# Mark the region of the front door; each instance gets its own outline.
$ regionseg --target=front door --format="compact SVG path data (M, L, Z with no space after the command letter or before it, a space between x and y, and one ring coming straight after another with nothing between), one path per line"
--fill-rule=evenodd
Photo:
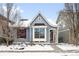
M53 30L50 30L50 43L53 43Z

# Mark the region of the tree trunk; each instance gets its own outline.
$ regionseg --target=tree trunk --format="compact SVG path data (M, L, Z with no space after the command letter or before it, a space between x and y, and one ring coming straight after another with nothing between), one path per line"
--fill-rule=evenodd
M7 48L9 45L9 41L7 39L6 43L7 41Z

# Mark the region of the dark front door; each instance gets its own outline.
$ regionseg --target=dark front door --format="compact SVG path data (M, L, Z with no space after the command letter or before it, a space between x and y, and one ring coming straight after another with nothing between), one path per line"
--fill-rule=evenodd
M53 43L53 30L50 30L50 43Z

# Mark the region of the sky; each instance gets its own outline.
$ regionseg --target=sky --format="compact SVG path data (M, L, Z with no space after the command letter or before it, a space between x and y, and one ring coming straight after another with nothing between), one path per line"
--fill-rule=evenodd
M64 8L64 4L62 3L18 3L17 6L22 10L21 15L22 18L27 19L28 19L32 20L34 16L35 17L38 13L40 11L42 13L45 18L50 19L54 21L57 20L58 15L60 10L62 10Z

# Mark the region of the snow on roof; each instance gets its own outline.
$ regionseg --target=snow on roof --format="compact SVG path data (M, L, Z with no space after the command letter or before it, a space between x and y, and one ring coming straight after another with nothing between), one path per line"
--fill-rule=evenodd
M30 26L30 24L31 20L27 20L23 21L18 21L14 24L12 25L10 24L11 27L26 27Z
M50 19L47 19L47 21L50 26L57 27L57 26L56 22Z
M26 21L20 21L15 23L15 24L9 26L14 27L29 27L31 22L33 21L31 20L24 20ZM47 20L46 20L50 26L57 27L57 25L53 20L49 19Z
M50 19L48 19L39 11L35 17L33 18L33 22L34 21L36 17L40 14L50 26L55 27L57 27L56 21L54 19L53 21ZM31 21L31 23L32 23L32 22Z
M28 21L21 21L20 23L20 27L26 27L30 26L30 24L31 20L26 20Z

